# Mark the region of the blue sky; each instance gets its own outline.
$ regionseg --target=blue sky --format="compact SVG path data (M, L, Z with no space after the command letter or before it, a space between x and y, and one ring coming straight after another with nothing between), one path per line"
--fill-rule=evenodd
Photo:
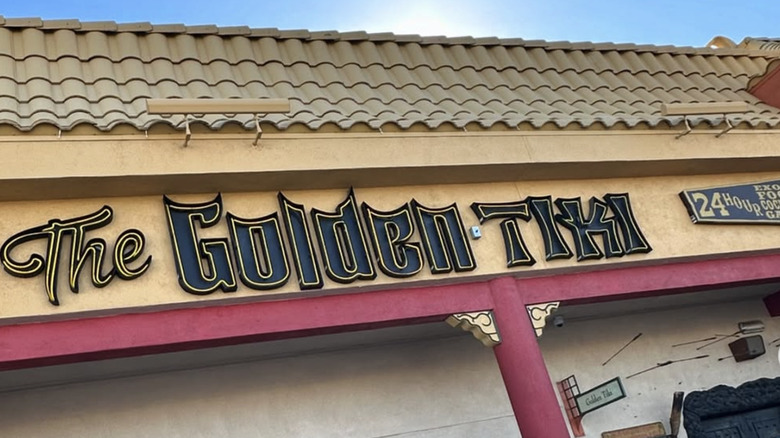
M243 0L135 0L127 2L104 0L0 0L0 15L10 18L41 17L45 19L76 18L85 21L113 20L119 22L147 21L158 24L168 23L234 25L296 29L410 33L426 35L516 37L526 39L623 42L703 46L715 35L724 35L738 42L745 36L780 36L780 28L777 24L780 13L780 0L756 0L749 2L717 0L546 0L398 0L386 1L364 0Z

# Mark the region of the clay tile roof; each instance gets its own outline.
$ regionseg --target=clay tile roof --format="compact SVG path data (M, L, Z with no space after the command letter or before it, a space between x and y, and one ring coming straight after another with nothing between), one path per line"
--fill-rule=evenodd
M760 37L760 38L751 37L747 37L735 47L750 49L754 50L773 51L780 51L780 39Z
M748 102L749 112L730 116L750 126L777 126L780 122L780 110L764 104L746 91L749 79L762 74L778 53L763 47L700 48L601 43L548 42L513 39L403 35L381 33L263 29L202 25L96 22L0 17L0 122L25 131L46 123L67 130L84 123L105 131L122 124L145 130L159 123L182 128L182 115L159 116L146 113L146 98L290 98L291 113L269 115L263 119L280 130L298 124L314 129L330 124L347 129L362 123L376 129L390 123L404 129L418 125L435 128L449 124L460 128L472 123L488 128L499 125L515 128L521 125L561 127L679 125L683 118L661 116L662 103L718 102L740 100ZM207 115L197 120L215 129L233 121L252 128L253 115ZM694 121L714 123L707 115Z

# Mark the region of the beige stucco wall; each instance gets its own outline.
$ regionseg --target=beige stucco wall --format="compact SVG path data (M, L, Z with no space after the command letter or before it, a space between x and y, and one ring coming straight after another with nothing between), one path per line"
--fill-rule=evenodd
M128 282L116 279L104 289L93 289L85 272L81 277L81 294L70 294L61 274L59 308L47 303L42 277L19 279L0 271L0 324L36 319L71 317L84 312L113 313L148 308L195 305L225 300L252 300L300 294L294 274L285 287L261 293L240 285L237 293L196 296L185 293L177 283L162 199L164 194L182 202L204 202L222 191L225 210L244 217L259 217L278 210L276 195L280 190L293 201L314 209L333 210L353 186L358 200L381 210L393 210L414 198L427 207L443 207L456 202L467 228L478 224L468 206L473 202L504 202L520 200L527 196L582 197L584 204L593 196L600 198L609 193L629 193L636 218L653 249L653 253L578 263L574 259L545 262L536 221L519 224L537 265L507 269L497 220L483 225L481 239L471 241L479 269L472 272L433 276L426 266L420 274L400 282L379 273L377 280L341 285L327 280L324 289L307 293L341 293L408 285L477 280L508 274L521 276L616 266L625 263L659 263L671 259L708 257L759 251L778 251L780 235L773 226L719 225L693 225L677 195L683 189L780 179L780 143L775 135L735 131L716 139L713 132L697 132L675 141L675 131L520 131L317 134L268 134L257 148L251 146L252 137L242 134L197 132L186 149L179 135L76 135L68 132L63 136L25 135L0 137L0 150L5 154L0 180L0 241L55 218L66 219L93 213L106 204L114 208L115 222L88 235L106 239L111 249L117 236L127 228L139 228L147 237L146 253L153 256L152 268L142 277ZM43 252L43 242L30 242L13 254L23 260L27 251ZM227 237L225 222L200 233L201 237ZM571 247L571 233L561 228Z
M709 389L718 385L734 386L763 377L775 378L780 375L777 346L768 343L780 338L780 321L770 317L760 299L685 307L676 307L656 312L642 312L641 307L626 309L625 314L602 318L568 322L561 328L548 326L539 342L552 382L560 381L573 374L583 392L615 377L620 377L627 394L626 398L586 415L582 421L587 438L600 438L602 432L657 422L662 422L668 434L672 398L675 391L689 392ZM730 338L697 350L704 342L675 347L673 345L712 337L716 334L730 334L736 332L738 322L760 320L767 326L761 334L767 352L758 358L738 363L733 360L727 344L737 338ZM647 369L662 362L707 354L708 358L676 363L629 378L631 374ZM634 337L638 333L642 333L641 337L604 366L603 363ZM687 434L681 429L680 438L686 438Z
M451 329L452 337L371 345L356 345L326 353L316 352L326 340L320 340L313 349L291 357L261 360L245 359L240 363L111 379L110 369L132 372L131 368L113 363L78 364L83 379L103 378L98 381L61 385L51 384L35 389L2 391L16 380L29 379L31 373L47 374L46 369L0 373L0 429L5 437L61 438L72 437L114 438L152 436L193 438L197 437L374 438L451 438L481 436L501 438L519 438L519 433L492 351L461 330ZM190 355L179 359L178 366L204 363L202 359ZM62 367L47 371L50 382L67 373ZM268 344L256 344L257 356L273 347ZM231 361L229 353L205 351L201 355L227 355L222 361Z
M308 133L266 134L258 147L252 146L254 135L229 133L196 132L188 146L184 147L183 134L118 135L99 133L88 135L67 132L63 134L0 136L0 151L5 159L0 174L0 200L103 197L167 193L241 192L286 189L342 188L351 185L359 187L474 182L569 179L771 171L780 168L780 143L773 132L735 130L717 139L717 130L699 130L678 140L674 130L600 130L575 131L539 131Z
M504 247L497 221L483 224L481 240L470 239L479 269L471 272L432 275L426 266L421 273L407 280L397 280L380 273L375 280L343 285L327 280L323 290L304 293L352 292L396 285L415 285L448 281L468 281L503 275L548 275L558 270L585 269L629 263L656 263L664 260L758 251L776 251L780 246L780 234L772 225L693 225L677 195L683 189L774 179L779 174L766 173L681 177L669 177L568 181L526 181L488 184L396 187L392 188L355 188L358 202L364 201L379 210L395 209L414 198L428 207L443 207L455 202L459 206L466 228L479 224L468 206L472 202L504 202L520 200L530 195L550 195L554 197L582 197L585 202L592 196L601 198L608 193L629 192L638 224L653 248L651 253L576 263L576 259L545 261L540 231L534 221L520 224L526 242L537 263L531 267L506 268ZM41 225L54 218L66 219L95 212L104 204L112 206L115 216L113 223L101 229L88 232L88 237L103 237L112 249L117 236L125 229L137 228L147 236L147 247L145 253L153 257L151 268L140 278L130 281L115 279L106 288L98 289L90 285L88 271L80 276L81 293L70 293L66 284L68 254L62 255L59 285L60 307L52 306L46 299L42 274L33 278L18 278L0 271L0 315L7 323L25 317L42 316L60 317L74 312L97 311L117 311L142 307L204 304L212 300L253 300L289 294L300 295L294 273L286 286L272 291L255 291L241 285L236 293L216 292L204 297L187 294L178 284L161 195L145 197L13 202L0 203L0 239L4 240L22 230ZM225 210L243 217L259 217L279 210L275 192L227 193L223 195ZM348 195L346 189L284 192L290 199L309 208L332 210ZM25 260L31 252L45 253L45 241L39 240L19 247L12 255L18 260ZM198 232L201 237L227 237L227 227L223 220L221 225ZM173 195L174 200L185 202L203 202L213 199L214 193L199 195ZM572 246L571 234L561 227L562 233Z
M0 373L0 428L6 436L63 437L126 437L147 436L186 437L240 437L273 436L296 438L355 437L451 438L481 436L496 438L517 438L519 434L492 351L464 332L445 327L421 338L387 338L380 341L370 332L264 343L147 357L68 365ZM562 328L548 326L539 342L553 383L574 373L583 391L614 377L621 377L628 397L587 415L583 422L587 438L599 438L602 432L652 422L662 422L667 430L673 392L707 389L719 384L736 385L762 377L776 377L780 372L776 347L767 345L765 355L743 363L717 359L730 355L726 340L697 352L696 345L671 347L675 344L709 337L716 333L733 333L739 321L759 319L767 326L761 335L767 343L780 337L780 324L768 316L759 298L644 312L624 303L626 314L583 320L571 319ZM627 376L662 361L693 356L708 353L707 359L678 363L631 378ZM640 331L644 335L603 367L604 361Z

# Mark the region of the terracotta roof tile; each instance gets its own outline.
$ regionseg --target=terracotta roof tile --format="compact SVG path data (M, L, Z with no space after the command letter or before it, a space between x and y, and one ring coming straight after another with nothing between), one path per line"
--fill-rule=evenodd
M627 126L682 123L682 117L661 117L661 103L745 100L750 106L749 113L733 116L755 127L780 125L780 111L757 100L746 91L749 78L762 74L778 52L742 49L710 49L646 46L628 44L551 42L514 39L401 35L381 33L263 29L236 27L165 25L23 18L0 20L0 121L26 131L44 123L67 129L86 123L105 130L126 123L143 130L160 123L182 128L183 115L158 116L146 114L145 98L289 98L294 106L290 114L269 114L263 121L283 130L299 123L314 130L328 123L347 129L361 123L376 129L391 123L405 129L419 123L434 129L446 124L461 128L473 122L487 128L499 124L514 128L525 123L540 127L550 124L560 127L623 124ZM252 114L198 116L195 121L216 129L232 122L253 128ZM719 123L723 116L693 118L708 123Z

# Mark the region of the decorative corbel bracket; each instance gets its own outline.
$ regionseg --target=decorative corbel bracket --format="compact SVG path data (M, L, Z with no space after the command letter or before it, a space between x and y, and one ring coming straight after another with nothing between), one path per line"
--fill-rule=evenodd
M492 311L487 310L485 311L453 314L445 320L451 327L459 327L465 331L469 331L484 345L488 347L494 347L502 342Z
M537 336L540 337L546 324L546 318L555 310L560 306L560 302L551 302L547 303L543 303L530 305L525 306Z

